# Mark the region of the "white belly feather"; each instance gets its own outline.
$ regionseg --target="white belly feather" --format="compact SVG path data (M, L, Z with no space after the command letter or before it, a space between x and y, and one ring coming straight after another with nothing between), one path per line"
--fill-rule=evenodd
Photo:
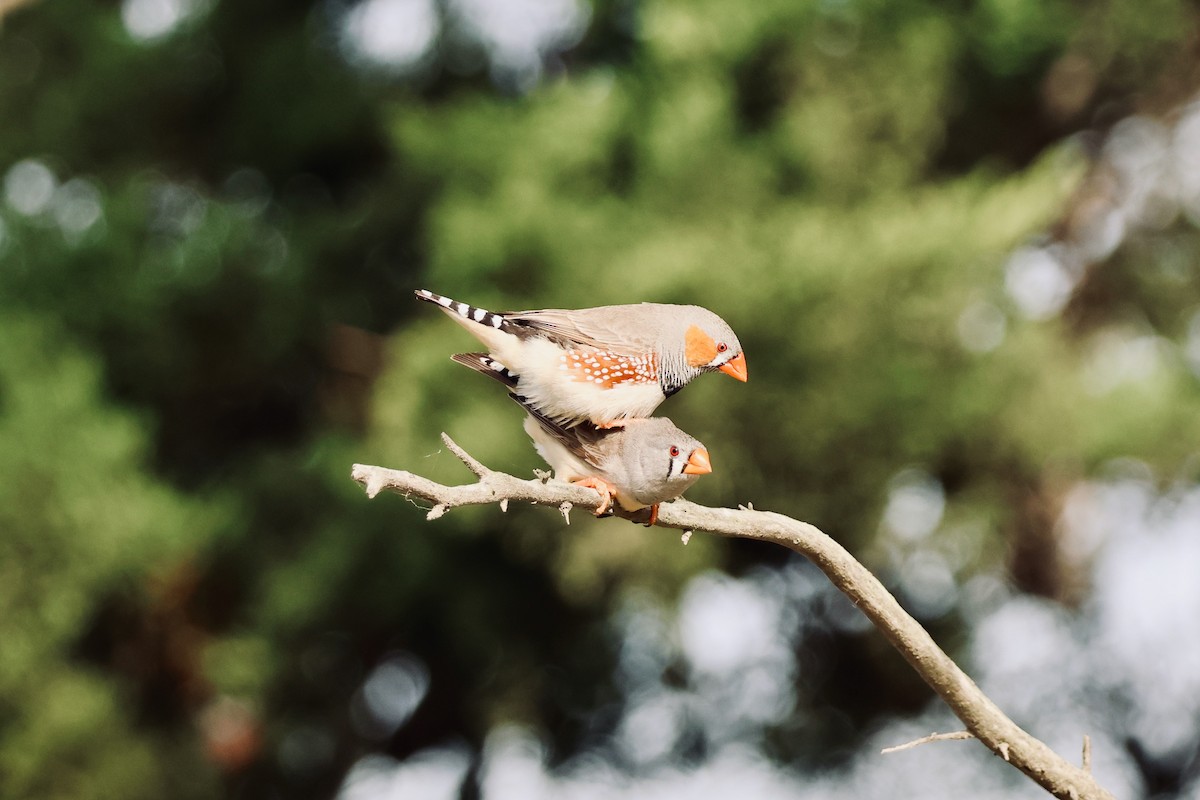
M561 358L563 350L551 341L534 339L521 342L509 341L493 355L520 376L519 392L547 416L567 421L585 418L599 425L630 417L649 417L665 398L658 381L619 383L608 389L590 380L578 380L578 372L565 369Z

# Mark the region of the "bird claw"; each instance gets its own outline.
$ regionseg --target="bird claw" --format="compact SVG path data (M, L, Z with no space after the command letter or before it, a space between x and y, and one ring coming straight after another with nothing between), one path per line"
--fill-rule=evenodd
M601 495L601 503L594 513L598 518L610 509L615 493L614 487L602 479L594 477L590 477L573 480L573 484L593 489Z
M659 504L655 504L650 507L649 521L644 525L647 527L652 527L657 523L660 506Z

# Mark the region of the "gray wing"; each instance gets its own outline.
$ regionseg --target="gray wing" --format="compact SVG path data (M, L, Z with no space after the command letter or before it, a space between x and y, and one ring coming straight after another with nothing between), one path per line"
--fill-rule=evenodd
M508 323L527 329L531 335L540 335L563 344L576 345L603 350L616 354L636 356L651 352L661 340L661 332L668 317L678 312L678 306L654 303L606 306L575 310L553 309L512 312L502 314Z
M612 443L612 437L621 434L621 428L601 429L588 422L581 422L569 428L563 426L540 412L523 397L511 393L510 396L548 433L565 447L571 453L585 462L594 466L599 466L609 457Z

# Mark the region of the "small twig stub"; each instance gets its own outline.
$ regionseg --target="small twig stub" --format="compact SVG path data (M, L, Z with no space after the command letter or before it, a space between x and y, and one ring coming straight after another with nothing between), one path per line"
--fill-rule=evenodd
M468 453L451 438L448 434L443 432L441 437L445 445L477 476L483 478L492 471Z
M902 744L881 749L881 754L889 754L911 749L929 743L934 742L956 740L973 739L976 737L971 732L965 730L943 733L939 733L935 732L927 736Z

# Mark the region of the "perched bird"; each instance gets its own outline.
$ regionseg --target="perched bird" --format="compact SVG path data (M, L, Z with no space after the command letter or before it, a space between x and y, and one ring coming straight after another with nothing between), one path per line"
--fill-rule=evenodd
M416 298L436 304L486 346L492 356L512 371L518 382L516 391L531 407L558 424L570 426L586 421L603 428L621 424L625 419L648 417L663 400L704 372L720 371L741 381L747 380L747 363L735 333L719 316L699 306L646 303L573 310L546 310L494 313L424 290L416 290Z
M614 501L627 511L651 507L649 526L657 520L660 503L677 498L701 475L712 472L709 454L701 443L663 417L629 419L622 426L605 429L584 422L568 427L549 418L516 393L520 385L519 376L494 359L482 353L454 354L454 360L494 378L508 387L511 395L527 412L524 426L538 452L553 469L556 478L594 489L602 495L602 502L595 513L601 516Z

